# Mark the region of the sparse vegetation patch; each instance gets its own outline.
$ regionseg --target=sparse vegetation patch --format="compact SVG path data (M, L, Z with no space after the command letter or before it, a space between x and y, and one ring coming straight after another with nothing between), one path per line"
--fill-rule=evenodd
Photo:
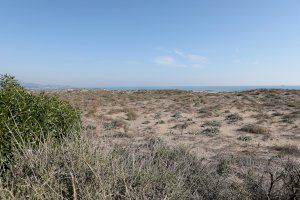
M252 140L252 137L251 136L243 135L241 136L240 137L239 135L238 140L244 141L248 141Z
M282 146L274 146L273 149L283 154L290 155L300 156L300 150L298 146L294 145L284 145Z
M127 118L127 120L132 121L136 120L138 116L139 115L135 114L137 113L132 110L128 110L126 114Z
M270 131L265 128L261 126L254 124L248 124L239 129L241 131L249 133L258 134L268 134L269 132Z
M222 124L218 121L212 120L214 121L208 121L204 123L204 126L220 127L221 125Z
M201 131L192 132L191 134L200 135L204 135L210 137L212 137L217 135L221 132L220 131L217 127L208 127Z
M241 120L242 120L242 118L239 114L235 113L236 114L230 114L226 116L226 120L228 120L230 122L235 122Z

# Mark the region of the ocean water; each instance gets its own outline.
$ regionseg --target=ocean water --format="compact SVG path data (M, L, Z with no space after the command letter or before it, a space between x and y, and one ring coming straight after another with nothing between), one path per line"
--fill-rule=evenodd
M260 89L283 89L296 90L300 90L300 85L298 86L166 86L146 87L109 87L99 88L97 89L117 90L160 90L169 89L184 90L203 91L242 91Z

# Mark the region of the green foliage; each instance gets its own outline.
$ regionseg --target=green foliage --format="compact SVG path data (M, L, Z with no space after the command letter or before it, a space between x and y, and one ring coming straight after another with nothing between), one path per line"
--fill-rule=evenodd
M243 119L242 118L242 117L237 114L230 114L226 116L226 120L228 120L230 122L236 122Z
M252 137L251 136L243 135L241 136L240 137L239 135L238 140L243 141L248 141L252 140Z
M151 121L147 120L143 122L141 123L143 124L149 124L150 122Z
M218 135L220 132L219 128L217 127L210 127L206 128L202 130L200 130L189 132L189 134L198 135L204 135L209 137L213 137Z
M3 75L0 79L0 150L1 162L4 163L9 162L12 157L13 150L21 144L28 144L34 147L35 146L49 138L55 142L59 142L63 136L70 136L79 133L81 128L80 115L79 111L67 103L59 100L58 98L48 96L43 93L35 95L25 89L16 81L14 77L7 75Z
M201 134L211 137L218 135L220 131L218 128L214 127L211 127L207 128L202 131L201 130Z
M218 121L212 120L214 121L208 121L204 123L204 126L220 127L221 125L222 124Z
M180 112L176 112L173 116L172 114L172 117L177 118L177 119L182 117L182 116Z
M163 120L159 120L159 121L155 123L157 124L165 124L165 121Z

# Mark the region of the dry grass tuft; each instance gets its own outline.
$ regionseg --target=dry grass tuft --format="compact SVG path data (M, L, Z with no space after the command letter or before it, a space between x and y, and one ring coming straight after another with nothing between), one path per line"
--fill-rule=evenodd
M285 145L281 146L275 146L271 149L273 149L283 154L290 155L300 156L300 150L298 146L294 145Z
M299 199L300 167L298 163L288 161L281 164L270 162L260 165L253 163L249 166L243 166L235 167L239 161L234 159L218 158L215 162L207 163L179 148L171 148L164 145L160 140L150 139L144 147L144 151L130 148L96 146L83 139L65 140L60 146L54 145L50 141L40 145L37 149L33 149L29 146L25 146L19 151L14 153L15 161L0 179L0 199L7 199L127 199L213 199L217 200L226 199ZM240 167L244 169L237 171Z
M239 114L235 113L233 114L231 114L227 115L225 119L230 122L236 122L240 120L242 120L242 118Z
M270 133L269 130L268 130L265 128L261 126L254 124L248 124L239 129L239 131L241 131L249 133L257 134L261 134L265 135Z
M138 117L137 113L130 109L129 109L126 114L127 118L127 120L132 121L136 120Z

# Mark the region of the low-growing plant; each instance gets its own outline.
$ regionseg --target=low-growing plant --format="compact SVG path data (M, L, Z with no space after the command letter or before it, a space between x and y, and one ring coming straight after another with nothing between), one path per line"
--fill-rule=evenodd
M191 123L185 122L183 123L177 124L172 127L172 129L178 129L183 130L187 128L190 124Z
M212 120L214 121L208 121L203 124L205 126L219 127L221 126L221 123L218 121Z
M258 134L267 134L269 133L268 129L265 128L261 126L254 124L248 124L239 129L241 131L249 133Z
M228 199L232 200L245 199L299 199L300 169L299 163L289 161L275 164L271 161L258 165L254 163L250 166L240 170L235 164L235 160L222 157L207 163L180 148L172 148L165 145L161 140L151 139L144 145L145 151L140 151L140 149L124 148L117 146L103 149L82 138L78 140L65 140L59 146L55 146L51 143L44 143L34 150L28 145L13 153L15 158L4 177L0 179L0 199L111 199L210 199L219 200Z
M157 124L165 124L165 121L163 120L159 120L159 121L155 123Z
M243 141L248 141L252 140L252 137L251 136L243 135L241 136L240 137L239 135L238 140Z
M273 149L283 154L290 155L300 156L300 148L295 145L285 145L281 146L274 146Z
M239 114L235 113L236 114L231 114L227 115L225 119L231 122L235 122L241 120L242 120L242 118Z
M205 135L209 137L212 137L217 135L221 132L220 131L217 127L209 127L207 128L206 128L203 130L196 131L192 132L190 132L190 134L197 135Z
M156 113L154 117L154 119L160 119L161 117L161 113Z
M182 116L180 112L176 112L175 114L170 117L173 117L177 119L181 118Z
M92 125L88 124L90 125L88 125L84 127L86 131L87 130L96 130L96 126Z
M127 126L127 123L122 119L114 119L108 122L103 123L103 126L105 130L112 130L120 128L124 128L122 127Z
M151 121L147 120L143 122L141 123L143 124L149 124L150 122Z
M219 175L223 175L229 172L231 163L231 160L227 158L221 158L217 164L216 169L216 170Z
M218 135L220 131L217 127L211 127L207 128L201 131L201 134L211 137Z
M291 123L290 124L294 122L294 121L298 118L293 116L293 115L283 115L282 118L281 122L287 123Z
M136 120L138 116L137 113L132 110L128 110L127 114L126 112L127 120L132 121Z

